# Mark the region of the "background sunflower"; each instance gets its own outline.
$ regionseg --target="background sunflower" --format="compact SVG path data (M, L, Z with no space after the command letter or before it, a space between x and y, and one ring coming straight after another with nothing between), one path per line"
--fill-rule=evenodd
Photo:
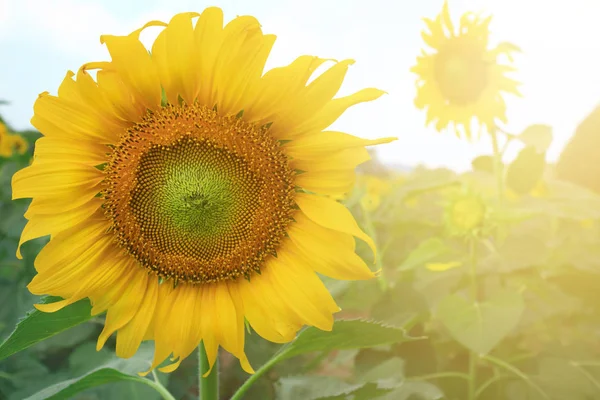
M493 131L498 121L506 123L506 106L502 95L507 92L519 96L518 83L505 74L514 70L511 65L502 63L503 55L512 62L512 54L520 49L511 43L503 43L491 48L489 42L491 17L485 17L469 12L461 16L459 24L456 29L449 13L448 1L445 1L441 13L433 20L425 18L427 29L421 33L425 44L431 48L433 52L422 51L411 71L417 74L417 94L414 104L420 109L426 109L427 117L426 124L434 123L437 130L442 131L451 126L458 136L464 134L468 140L472 137L472 124L474 120L481 126Z

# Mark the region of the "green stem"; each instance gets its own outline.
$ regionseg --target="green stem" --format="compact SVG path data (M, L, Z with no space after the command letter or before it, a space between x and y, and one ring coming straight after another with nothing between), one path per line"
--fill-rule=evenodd
M470 276L470 288L471 300L475 305L478 300L477 269L476 238L472 238L469 240ZM468 400L475 400L476 398L477 363L478 356L474 351L469 351L469 360L468 373L469 377L468 384Z
M587 371L585 367L580 365L575 362L571 362L571 365L578 369L595 387L600 393L600 382L588 371Z
M200 400L219 400L219 386L218 371L219 363L217 358L210 373L207 377L202 376L210 369L207 355L204 347L204 343L201 343L198 347L199 375L199 386Z
M440 378L459 378L467 380L471 379L469 375L462 372L449 372L441 372L418 376L412 376L407 378L408 380L417 381L425 381L432 380Z
M272 367L281 360L281 357L276 355L277 356L272 357L269 361L259 368L254 374L250 376L231 398L230 400L241 400L249 388L263 375Z
M163 399L164 400L177 400L173 396L158 380L154 381L149 379L142 379L139 381L151 387L159 393Z
M375 244L375 248L379 249L377 234L377 232L373 223L370 212L364 207L362 207L364 217L365 227L366 232L371 238ZM381 248L376 258L376 267L379 272L378 280L380 288L385 291L388 286L387 282L383 273L383 268Z
M493 384L501 380L509 378L511 376L503 375L497 375L492 377L482 384L477 390L475 394L475 398L477 399Z
M477 272L477 263L476 242L476 238L469 238L469 250L470 268L469 272L470 282L470 291L471 301L475 304L478 300L478 295Z
M550 400L550 396L528 376L520 370L512 365L500 359L488 355L484 357L485 360L490 362L495 365L504 369L520 378L528 384L532 388L538 392L545 400Z
M504 182L502 162L502 153L499 148L498 140L496 131L492 130L490 134L492 141L493 150L494 156L494 172L496 177L498 194L501 203L503 202L504 196Z
M468 400L476 400L476 390L477 368L477 355L473 351L469 351L469 369L468 373L469 377L468 384Z

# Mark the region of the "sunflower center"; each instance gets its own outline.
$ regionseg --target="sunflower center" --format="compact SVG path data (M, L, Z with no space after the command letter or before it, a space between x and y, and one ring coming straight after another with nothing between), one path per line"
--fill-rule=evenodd
M293 174L277 141L269 135L268 129L254 126L234 117L222 117L206 107L184 106L167 106L155 113L149 113L142 122L130 128L120 144L116 147L111 161L107 166L106 214L112 219L115 235L118 241L141 265L162 277L193 283L205 283L248 276L254 271L259 271L267 256L275 253L290 220L293 208Z
M459 36L449 41L439 52L436 57L435 70L435 75L441 91L448 102L452 104L463 105L476 103L488 84L488 64L485 59L485 48L479 43L467 37L463 37Z

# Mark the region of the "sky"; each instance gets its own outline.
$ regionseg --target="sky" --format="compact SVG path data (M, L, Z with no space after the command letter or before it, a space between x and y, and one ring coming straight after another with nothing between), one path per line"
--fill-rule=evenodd
M365 87L378 87L388 93L378 100L352 107L331 128L367 138L394 136L399 140L378 148L378 155L385 162L409 166L448 167L457 170L467 170L473 157L492 152L488 137L471 144L449 133L441 134L425 126L425 113L414 107L415 75L409 71L423 47L421 36L423 17L435 17L441 9L442 0L211 0L13 0L0 0L0 98L9 101L10 105L0 107L0 113L14 129L29 129L33 103L40 92L48 91L54 94L68 70L76 71L82 63L111 59L99 39L101 34L127 34L153 19L167 21L177 12L200 11L209 6L222 7L226 22L238 15L253 15L259 20L264 31L278 36L266 68L288 64L299 55L308 54L337 59L353 58L357 62L351 66L339 95L349 94ZM509 122L505 129L517 134L529 125L541 123L552 126L555 138L548 155L549 160L555 160L581 120L600 103L600 25L596 22L600 11L600 0L449 0L450 11L455 22L464 11L480 11L492 15L492 42L511 41L524 50L516 59L517 73L512 75L522 83L523 98L507 98ZM506 159L513 157L520 148L513 146Z

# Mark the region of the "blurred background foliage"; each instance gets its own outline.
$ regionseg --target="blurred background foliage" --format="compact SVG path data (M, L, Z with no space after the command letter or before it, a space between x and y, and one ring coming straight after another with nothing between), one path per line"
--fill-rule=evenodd
M381 272L376 280L356 282L325 280L343 310L337 318L362 318L405 329L415 339L395 344L357 349L310 352L282 361L259 379L243 398L254 399L387 399L392 400L477 399L588 400L600 398L600 247L600 175L595 155L600 141L600 108L582 122L556 166L545 163L545 151L552 139L550 127L534 125L507 140L521 143L522 150L514 161L504 167L500 184L494 172L492 155L474 158L472 171L458 173L444 169L415 168L409 171L393 170L374 159L361 168L354 191L344 199L364 230L376 240L380 253L375 266ZM160 394L132 377L149 363L153 346L147 345L131 360L118 360L114 355L114 340L98 353L94 346L104 321L98 316L0 361L0 400L67 398L66 394L51 395L40 391L52 385L67 385L100 368L111 368L133 378L105 380L105 384L74 393L72 399L160 399ZM13 173L29 164L38 131L13 132L8 126L0 141L13 134L11 152L0 157L0 339L8 337L21 317L25 316L39 299L25 289L34 274L34 258L47 239L34 240L23 245L23 261L14 256L29 200L12 201L10 181ZM175 373L156 376L177 400L198 398L197 360L190 356ZM223 352L220 359L221 398L228 399L248 377L233 358ZM267 362L280 347L249 333L245 348L255 368ZM364 243L357 241L357 251L368 261L372 255Z

